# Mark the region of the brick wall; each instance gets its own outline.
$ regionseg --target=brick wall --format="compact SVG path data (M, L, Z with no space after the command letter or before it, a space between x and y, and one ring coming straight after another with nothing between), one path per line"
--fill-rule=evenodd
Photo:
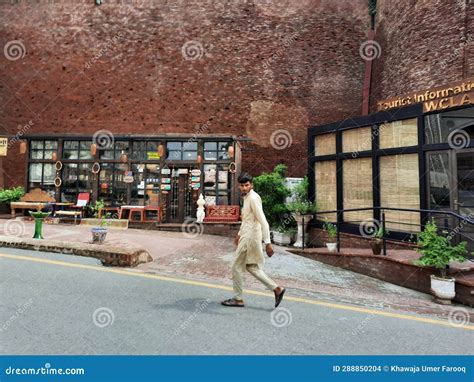
M376 111L376 102L383 99L400 96L413 92L458 81L474 74L474 36L472 31L474 24L474 3L469 0L408 0L404 1L386 0L379 0L375 39L381 46L381 56L373 61L374 67L372 84L371 111Z
M177 0L108 2L96 7L93 0L48 2L41 0L34 3L0 4L0 47L14 40L22 40L26 53L24 57L14 60L1 55L0 76L0 133L14 134L31 119L35 123L26 134L92 134L102 128L117 134L195 133L203 123L209 121L205 134L224 133L248 136L254 140L243 148L243 169L257 174L271 169L279 162L289 163L291 176L303 176L306 172L306 129L309 124L320 124L360 114L364 62L359 55L359 46L365 38L369 20L366 1L288 0L183 1ZM24 159L18 159L17 149L12 149L3 165L7 185L21 184L24 176ZM280 129L282 134L271 136Z

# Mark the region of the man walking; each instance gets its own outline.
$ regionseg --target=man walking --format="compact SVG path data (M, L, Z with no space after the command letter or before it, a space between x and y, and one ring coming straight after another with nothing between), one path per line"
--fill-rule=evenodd
M275 297L275 308L279 306L286 290L279 286L265 274L262 268L264 261L262 250L262 239L265 244L265 251L269 258L274 254L270 241L270 235L269 226L264 214L260 197L253 189L253 179L251 175L244 172L238 178L239 186L241 194L244 200L241 216L242 220L241 227L235 240L237 246L236 257L232 266L234 297L230 299L223 301L221 305L235 307L244 307L244 302L242 298L243 288L243 280L245 269L269 289L274 291Z

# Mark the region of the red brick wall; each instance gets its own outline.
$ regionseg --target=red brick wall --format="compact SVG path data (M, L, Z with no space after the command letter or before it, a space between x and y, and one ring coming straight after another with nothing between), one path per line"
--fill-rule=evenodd
M291 176L303 176L306 172L306 130L308 125L325 123L360 114L364 63L359 54L359 44L365 40L369 21L366 1L290 0L182 1L131 1L118 4L106 1L100 6L93 5L94 0L48 2L41 0L36 3L0 4L0 41L2 49L11 40L21 40L26 50L25 57L11 61L1 54L0 81L0 133L16 134L18 126L32 120L34 124L27 134L91 134L105 128L117 134L195 133L201 124L212 118L205 133L224 133L247 136L255 140L244 148L243 168L256 174L270 170L279 162L289 163ZM12 150L3 165L8 174L6 184L22 183L24 158L19 161L16 150ZM193 52L183 55L182 50L188 41L196 41L203 46L196 51L200 59L192 60ZM286 140L272 139L272 132L286 129Z
M466 77L474 75L474 38L473 30L474 22L474 3L469 0L416 0L411 1L379 0L375 39L381 46L381 56L373 61L374 67L372 85L371 110L376 111L376 101L388 98L401 96L412 92L430 88L461 80Z

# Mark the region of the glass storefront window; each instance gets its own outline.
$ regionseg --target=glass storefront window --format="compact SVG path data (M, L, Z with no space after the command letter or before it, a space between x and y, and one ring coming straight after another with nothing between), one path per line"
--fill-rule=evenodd
M103 199L107 205L115 204L120 205L126 204L127 200L127 184L123 181L125 173L127 170L127 164L109 163L102 163L99 175L99 199Z
M62 175L61 198L62 202L76 202L78 193L83 192L92 192L92 185L91 172L92 164L88 163L63 163Z
M427 144L445 143L449 143L456 131L463 131L465 136L465 140L474 141L474 107L470 107L464 109L429 115L425 116L425 136ZM452 142L456 148L456 141Z
M100 159L103 160L116 160L120 159L121 155L124 154L128 155L129 149L129 142L127 141L115 141L113 145L114 146L112 146L106 149L100 150Z
M379 145L380 149L399 147L415 146L418 145L418 133L417 118L412 119L396 121L389 123L385 123L379 126Z
M57 152L58 146L58 142L53 140L32 140L30 143L30 159L40 159L51 160L54 152Z
M403 154L380 157L380 196L381 206L395 208L420 209L420 182L419 173L418 154ZM388 230L392 230L406 232L417 232L420 228L420 214L415 212L390 211L386 211L386 226Z
M193 161L197 159L198 143L189 141L187 142L167 142L167 149L168 153L167 159L173 161L177 161L184 160Z
M345 154L350 152L357 153L363 151L367 151L372 149L372 129L369 125L369 127L361 127L343 131L342 135L343 151Z
M450 200L451 200L450 189L450 180L449 153L430 153L428 157L429 185L429 209L449 209L451 205Z
M229 158L228 149L232 142L204 142L204 160L227 160L231 158Z
M55 189L54 184L54 180L56 173L54 168L54 164L50 163L32 163L29 165L28 180L28 185L29 189L36 188L40 188L43 190L49 191L54 197L54 191Z
M65 140L63 146L63 159L72 160L79 159L84 160L93 159L93 158L90 152L90 148L93 141L91 141Z
M360 159L343 160L343 203L344 209L369 208L373 207L372 171L372 158L358 158ZM373 217L373 213L372 209L367 211L362 211L344 212L344 222L352 222L356 224Z

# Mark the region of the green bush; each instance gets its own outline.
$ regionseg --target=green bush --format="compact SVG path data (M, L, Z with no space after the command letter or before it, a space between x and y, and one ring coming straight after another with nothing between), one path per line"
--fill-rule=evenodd
M273 172L269 173L264 173L254 178L253 182L255 191L259 194L262 200L263 209L270 226L271 228L290 226L294 224L290 216L288 208L285 204L285 200L291 193L286 186L284 177L287 170L287 166L283 164L280 164L275 167Z
M424 230L417 235L417 242L418 246L416 250L423 255L415 262L416 265L429 266L439 269L443 278L446 277L446 268L450 261L464 261L467 251L466 247L467 243L463 242L455 246L451 244L451 239L438 234L438 230L436 222L432 221L425 225Z
M20 186L18 187L8 189L4 189L0 190L0 203L8 203L18 201L25 193L24 188Z
M99 200L89 205L89 209L90 213L94 218L98 218L100 210L105 207L105 203L103 200Z
M308 188L309 184L307 176L305 176L302 182L299 183L295 188L295 196L294 201L289 203L287 206L288 210L292 212L304 215L309 214L313 214L317 212L317 208L316 204L309 201L308 194Z

